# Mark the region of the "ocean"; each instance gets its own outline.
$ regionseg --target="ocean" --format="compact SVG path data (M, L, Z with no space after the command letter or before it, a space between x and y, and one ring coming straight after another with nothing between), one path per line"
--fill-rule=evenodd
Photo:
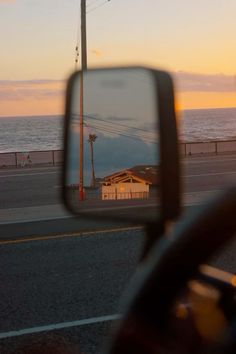
M0 117L0 153L6 152L29 151L52 150L62 149L63 123L63 118L60 116L31 116L21 117ZM219 140L236 140L236 106L235 108L213 109L206 109L186 110L181 112L178 119L179 123L179 132L180 140L184 142L206 141Z

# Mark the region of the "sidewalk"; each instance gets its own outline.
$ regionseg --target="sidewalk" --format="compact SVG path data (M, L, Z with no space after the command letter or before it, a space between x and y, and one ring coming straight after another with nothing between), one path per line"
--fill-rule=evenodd
M0 209L0 224L6 224L18 222L37 221L44 220L66 219L73 216L69 213L62 204L53 204L51 205L47 205L28 207L18 208L4 209ZM185 193L183 199L183 204L185 207L188 206L198 205L202 204L206 201L211 197L217 193L217 191L207 191L205 192L197 192Z

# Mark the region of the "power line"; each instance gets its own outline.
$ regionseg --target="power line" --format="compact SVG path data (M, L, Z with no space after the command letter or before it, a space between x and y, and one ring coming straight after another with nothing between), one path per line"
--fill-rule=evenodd
M92 128L99 132L103 133L105 133L103 132L117 135L130 139L140 142L140 140L146 143L153 144L157 145L157 141L149 140L146 138L135 136L130 135L115 131L114 131L107 129L103 128L94 126L92 125L88 125L88 127Z
M88 10L87 12L86 10L86 14L88 14L105 5L106 3L112 1L110 0L105 0L105 1L97 6L93 7L93 8Z
M115 124L113 125L118 126L125 127L125 128L137 130L149 133L151 133L153 132L147 129L134 127L126 125L126 124L114 122L105 120L105 119L100 118L88 115L84 115L84 117L90 119L100 121L102 121L108 124Z
M117 129L113 129L109 127L99 126L92 124L93 125L89 124L86 123L86 126L94 129L99 131L103 133L105 132L113 134L118 135L135 140L139 141L142 140L145 142L155 144L157 144L157 140L155 140L150 137L145 136L143 135L127 133L121 130Z
M86 122L85 123L86 126L88 126L111 133L116 134L118 133L123 135L127 137L137 138L140 139L148 141L146 142L156 143L156 135L153 129L149 130L130 126L120 123L114 122L109 122L106 120L101 118L97 118L92 116L86 115L84 115L84 119L91 119L97 121L98 125L97 126L96 122L91 124ZM75 115L74 120L75 118L74 124L78 124L76 122L78 118ZM123 129L127 129L127 128L132 130L133 131L128 131Z
M94 4L99 1L102 1L100 0L94 0L90 1L90 2L86 4L86 8L88 8L88 7L93 5Z
M75 70L77 70L78 63L80 54L80 40L79 40L81 36L80 28L80 24L79 17L78 21L77 36L76 40L75 55ZM96 9L105 5L106 3L112 1L110 0L105 0L105 1L92 8L85 12L87 13L84 14L87 14L91 12L96 10ZM93 0L86 4L86 0L85 0L84 5L85 3L86 9L89 7L94 5L101 0ZM82 63L83 61L83 53L84 51L82 49ZM81 43L83 44L84 43L81 39ZM86 21L86 18L85 19Z

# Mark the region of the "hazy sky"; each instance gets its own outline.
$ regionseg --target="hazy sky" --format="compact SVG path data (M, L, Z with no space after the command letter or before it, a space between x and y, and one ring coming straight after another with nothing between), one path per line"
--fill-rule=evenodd
M235 19L236 7L236 0L109 0L87 0L88 66L98 66L124 64L142 64L165 69L174 73L178 95L178 104L181 108L228 107L236 106L236 23ZM74 69L75 50L79 19L80 0L0 0L0 29L1 33L0 80L0 115L58 114L63 112L65 80Z

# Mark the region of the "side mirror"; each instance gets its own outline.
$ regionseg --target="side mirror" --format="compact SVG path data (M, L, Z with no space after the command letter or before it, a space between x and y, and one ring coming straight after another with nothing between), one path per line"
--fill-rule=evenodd
M97 69L74 73L69 79L67 88L65 120L63 188L63 197L65 204L69 210L78 215L96 218L109 218L137 223L157 222L159 216L161 221L165 223L178 217L180 210L179 166L178 144L172 80L168 73L144 68L119 68Z

